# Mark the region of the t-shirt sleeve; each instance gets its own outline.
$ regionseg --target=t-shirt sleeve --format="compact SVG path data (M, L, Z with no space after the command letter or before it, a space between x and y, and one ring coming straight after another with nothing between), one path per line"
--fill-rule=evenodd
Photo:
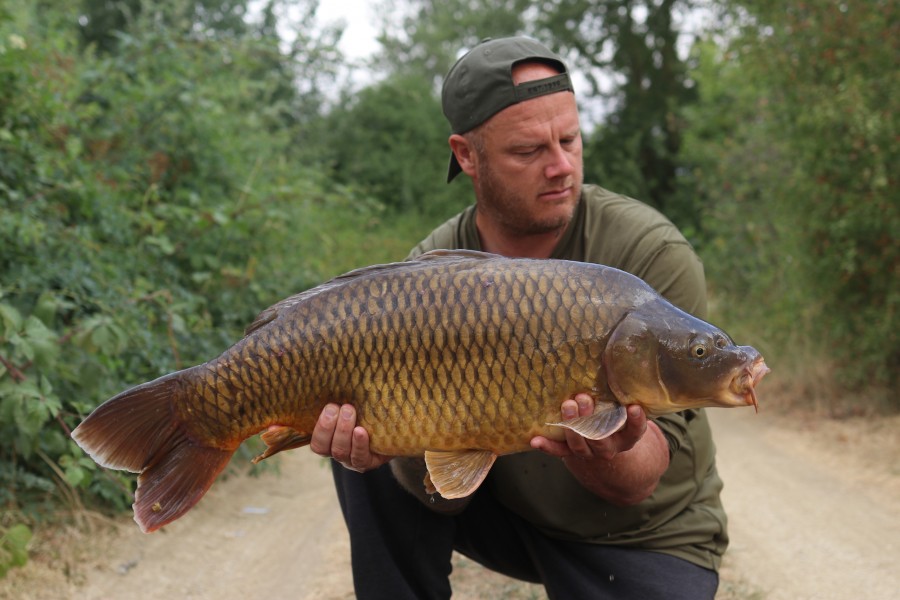
M465 248L474 249L466 245L464 229L465 221L469 211L464 211L451 218L436 228L412 249L405 260L411 260L429 251L439 249L447 249L451 250Z
M654 421L663 434L668 446L670 460L681 447L688 432L689 423L698 415L698 409L690 409L681 412L668 414L660 416Z
M672 303L697 317L706 318L707 307L705 278L702 264L690 244L673 224L658 211L643 203L590 185L587 190L584 232L584 255L565 257L607 265L627 271L641 278Z
M676 306L702 319L707 319L706 282L702 263L689 244L683 243L667 243L660 247L641 273L635 273L649 284L659 293Z
M432 232L424 239L417 244L407 255L406 260L411 260L429 251L441 248L448 249L448 243L441 243L443 239L445 242L447 237L442 230L442 226Z

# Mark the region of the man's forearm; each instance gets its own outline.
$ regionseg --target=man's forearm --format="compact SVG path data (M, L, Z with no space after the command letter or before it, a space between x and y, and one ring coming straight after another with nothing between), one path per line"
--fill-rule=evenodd
M645 434L630 450L618 453L611 459L570 456L563 458L563 462L584 487L598 496L616 505L625 506L636 504L651 496L669 463L669 448L664 436L659 428L653 423L649 421Z

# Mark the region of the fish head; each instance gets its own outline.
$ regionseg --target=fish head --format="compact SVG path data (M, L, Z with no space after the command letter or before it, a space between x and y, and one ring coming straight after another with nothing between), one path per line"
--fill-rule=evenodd
M755 387L769 370L759 352L751 346L737 346L727 334L714 326L679 310L669 304L659 310L631 312L616 326L607 343L604 359L608 385L621 404L640 404L650 417L692 408L753 406L758 410Z

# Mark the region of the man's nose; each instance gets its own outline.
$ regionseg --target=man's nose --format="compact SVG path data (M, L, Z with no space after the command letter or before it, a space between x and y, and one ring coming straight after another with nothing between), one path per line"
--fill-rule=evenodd
M565 151L561 145L555 144L549 156L549 162L545 167L545 175L547 179L556 179L562 177L567 177L575 172L574 157Z

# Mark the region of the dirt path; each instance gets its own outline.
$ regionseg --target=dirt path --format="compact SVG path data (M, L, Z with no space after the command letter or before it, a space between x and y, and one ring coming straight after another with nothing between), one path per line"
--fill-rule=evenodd
M773 426L771 417L749 418L737 411L710 411L719 453L719 469L726 486L723 493L732 543L726 555L722 596L730 592L737 598L764 598L768 600L896 600L900 595L900 421L895 418L883 423L812 421L799 421Z
M732 537L719 596L720 600L896 599L900 584L900 432L900 418L875 426L865 423L808 422L784 427L771 417L740 411L712 410ZM39 600L69 597L90 600L234 600L252 597L284 597L321 600L353 598L347 540L326 464L306 450L285 454L280 475L266 474L258 478L234 477L217 483L197 508L159 533L144 536L130 520L115 528L96 532L76 563L39 558L0 582L0 598ZM543 589L494 575L464 559L456 558L453 579L455 598L544 598Z

